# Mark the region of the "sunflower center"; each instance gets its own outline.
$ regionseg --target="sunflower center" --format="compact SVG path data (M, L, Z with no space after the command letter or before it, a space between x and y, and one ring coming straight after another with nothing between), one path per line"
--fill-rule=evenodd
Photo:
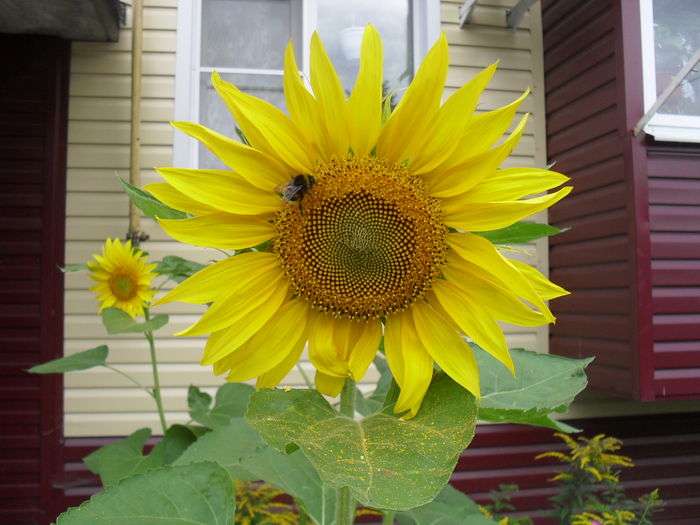
M137 288L136 284L130 276L122 274L117 274L110 278L109 283L110 288L115 297L123 301L127 301L133 298L137 293Z
M315 183L298 202L288 202L278 216L276 224L278 232L276 248L296 293L306 298L316 309L336 315L357 319L377 318L404 309L427 290L444 260L446 230L440 219L440 210L436 200L427 195L420 180L399 166L389 166L373 157L330 162L322 166L314 173Z

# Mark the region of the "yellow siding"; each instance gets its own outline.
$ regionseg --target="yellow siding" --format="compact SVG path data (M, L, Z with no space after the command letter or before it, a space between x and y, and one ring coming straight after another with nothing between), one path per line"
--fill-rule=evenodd
M119 44L74 44L70 90L66 262L81 263L97 250L105 236L123 237L127 228L127 199L120 190L115 174L128 177L130 97L130 30L122 29ZM461 31L457 24L459 1L442 2L442 27L450 41L451 64L446 91L450 92L464 83L481 68L500 58L502 68L484 97L480 110L486 110L509 102L530 85L535 91L522 108L535 116L508 164L544 165L543 97L541 91L541 38L538 15L533 12L516 33L506 29L504 6L513 5L513 0L484 0L475 8L471 24ZM150 167L171 164L173 132L167 123L173 117L177 0L145 0L144 68L142 114L142 173L144 184L157 180ZM66 375L65 384L65 434L69 436L121 435L143 426L158 427L151 399L120 376L104 369ZM85 274L67 274L66 279L65 354L71 354L107 341L111 350L110 362L149 386L151 380L146 343L137 336L106 337ZM172 325L158 333L163 393L169 421L186 421L186 389L190 383L213 389L221 382L198 363L204 339L178 339L171 335L195 320L198 308L177 303L158 310L171 315ZM142 224L151 237L146 247L154 260L171 253L203 262L217 256L215 252L192 248L171 241L148 219ZM507 327L511 345L546 351L546 331ZM528 247L527 260L547 270L546 245ZM302 377L295 370L285 382L292 385L303 385ZM376 379L373 371L366 380Z

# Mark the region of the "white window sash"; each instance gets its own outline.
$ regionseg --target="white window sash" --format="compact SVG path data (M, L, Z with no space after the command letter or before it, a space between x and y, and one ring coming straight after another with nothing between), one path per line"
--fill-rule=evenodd
M653 0L640 0L640 8L641 38L644 104L644 112L648 111L653 105L657 98L657 86L656 81L654 27L653 22ZM651 119L644 129L647 134L654 136L656 140L663 141L691 142L700 143L700 116L668 114L657 112Z
M174 121L199 121L200 85L199 78L200 72L213 71L213 67L200 67L201 25L201 0L179 0L178 7ZM414 71L417 71L420 62L440 34L440 0L411 0L413 13L413 43ZM302 0L302 32L303 44L302 53L304 78L309 79L310 49L310 37L317 25L317 0ZM173 149L173 164L182 167L198 167L198 142L177 131L174 136ZM282 70L273 70L215 67L220 73L233 73L275 75L282 75Z

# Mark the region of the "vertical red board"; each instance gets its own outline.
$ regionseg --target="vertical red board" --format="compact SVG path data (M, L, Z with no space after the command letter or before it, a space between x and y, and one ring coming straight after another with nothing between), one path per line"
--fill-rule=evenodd
M63 277L58 267L64 263L67 102L70 48L69 42L54 38L24 35L0 35L0 54L4 68L0 80L0 372L0 524L30 523L49 524L62 503L62 492L53 485L62 472L63 411L62 376L34 376L25 372L31 365L62 356L63 322Z

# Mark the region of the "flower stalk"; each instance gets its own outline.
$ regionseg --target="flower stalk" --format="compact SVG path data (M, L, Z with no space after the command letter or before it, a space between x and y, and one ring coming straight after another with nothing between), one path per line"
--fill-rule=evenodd
M336 508L336 525L350 525L354 522L355 508L355 504L352 500L349 487L342 487L337 491ZM340 406L339 408L340 414L350 418L354 418L355 412L355 382L349 378L345 382L340 397Z
M162 401L156 353L154 337L152 331L147 331L143 333L149 344L149 348L153 378L153 388L152 393L156 404L162 430L164 436L167 430L167 424ZM144 318L147 323L150 319L150 313L149 308L145 307L144 310Z

